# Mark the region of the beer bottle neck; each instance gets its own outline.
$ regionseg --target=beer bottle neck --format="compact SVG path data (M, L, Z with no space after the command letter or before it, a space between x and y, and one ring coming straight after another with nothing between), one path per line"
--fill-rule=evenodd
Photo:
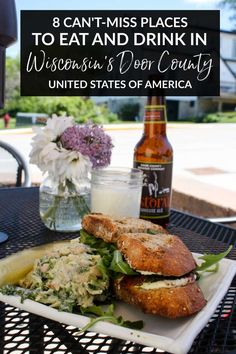
M152 136L160 134L162 135L166 135L166 127L167 119L166 108L165 99L164 97L160 97L150 96L152 97L148 97L147 104L145 107L144 122L144 134L148 136Z

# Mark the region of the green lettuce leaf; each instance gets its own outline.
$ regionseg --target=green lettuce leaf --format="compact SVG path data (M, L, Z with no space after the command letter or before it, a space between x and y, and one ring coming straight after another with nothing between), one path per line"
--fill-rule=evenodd
M147 232L148 234L155 235L157 234L157 231L150 229L148 229Z
M137 275L138 273L132 270L128 264L123 258L121 253L117 250L115 245L110 243L106 243L106 242L91 235L82 229L80 232L80 242L88 245L94 250L95 254L99 254L102 258L102 261L107 270L111 272L124 274L127 275ZM111 273L110 275L112 278L113 276Z
M107 308L107 309L105 312L102 307L102 306L93 305L85 308L83 307L80 308L80 311L82 315L89 313L97 316L112 315L114 314L115 307L114 304L110 304Z
M110 270L114 271L115 272L127 275L137 275L138 273L133 270L128 264L128 263L124 261L122 255L120 251L116 250L113 254L113 258L111 263L110 266Z
M229 254L233 246L231 244L228 249L224 252L217 254L208 254L206 253L198 258L201 260L203 260L204 261L200 264L202 265L197 266L196 271L199 272L207 271L208 272L215 272L217 271L219 266L219 262Z
M80 231L80 242L88 245L92 248L102 251L106 250L108 251L112 251L116 249L115 245L111 243L108 243L104 241L101 239L97 238L92 235L88 233L83 229L81 230Z
M133 329L142 329L144 324L143 321L135 321L133 322L124 320L122 316L118 316L118 318L115 314L115 306L114 304L110 304L105 311L101 306L94 305L87 308L81 308L80 310L82 315L87 314L91 314L100 317L92 318L91 318L87 325L86 325L80 330L78 334L82 333L90 328L95 324L100 321L104 321L108 322L125 327L127 327Z

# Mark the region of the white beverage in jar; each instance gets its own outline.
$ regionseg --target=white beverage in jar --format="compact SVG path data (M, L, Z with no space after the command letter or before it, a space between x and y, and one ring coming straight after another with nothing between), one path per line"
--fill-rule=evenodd
M139 169L117 168L101 170L96 170L92 172L91 195L91 211L111 215L117 217L139 217L142 187L142 173Z
M131 189L119 187L116 187L114 184L114 188L110 188L106 186L92 186L91 193L91 212L99 212L110 215L117 216L135 217L139 217L140 209L141 192L140 188L135 188Z

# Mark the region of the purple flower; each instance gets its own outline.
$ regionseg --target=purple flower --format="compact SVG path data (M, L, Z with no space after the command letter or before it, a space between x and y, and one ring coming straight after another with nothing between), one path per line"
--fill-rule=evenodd
M67 128L62 135L60 139L63 147L70 150L78 151L82 154L89 157L92 164L93 168L101 167L105 167L110 164L112 148L113 148L111 137L104 132L103 128L95 124L86 124L82 126L76 125L72 127Z

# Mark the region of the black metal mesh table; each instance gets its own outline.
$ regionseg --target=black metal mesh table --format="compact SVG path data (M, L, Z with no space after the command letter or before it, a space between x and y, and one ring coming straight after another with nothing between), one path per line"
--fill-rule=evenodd
M73 336L79 330L71 326L67 326L20 310L0 302L0 353L48 353L99 354L106 353L110 354L131 353L158 353L156 349L89 332L79 336ZM0 259L22 249L61 239L70 239L78 236L78 234L65 234L49 231L40 221L38 213L38 188L21 188L19 189L1 189L0 194L0 231L9 233L9 240L5 243L0 245ZM226 295L218 307L214 315L193 343L190 353L236 353L236 307L234 306L236 298L236 276ZM179 235L191 250L199 253L208 252L221 252L236 241L236 230L219 225L211 223L206 220L176 211L172 211L169 228L172 233ZM236 249L230 252L230 259L236 259Z

